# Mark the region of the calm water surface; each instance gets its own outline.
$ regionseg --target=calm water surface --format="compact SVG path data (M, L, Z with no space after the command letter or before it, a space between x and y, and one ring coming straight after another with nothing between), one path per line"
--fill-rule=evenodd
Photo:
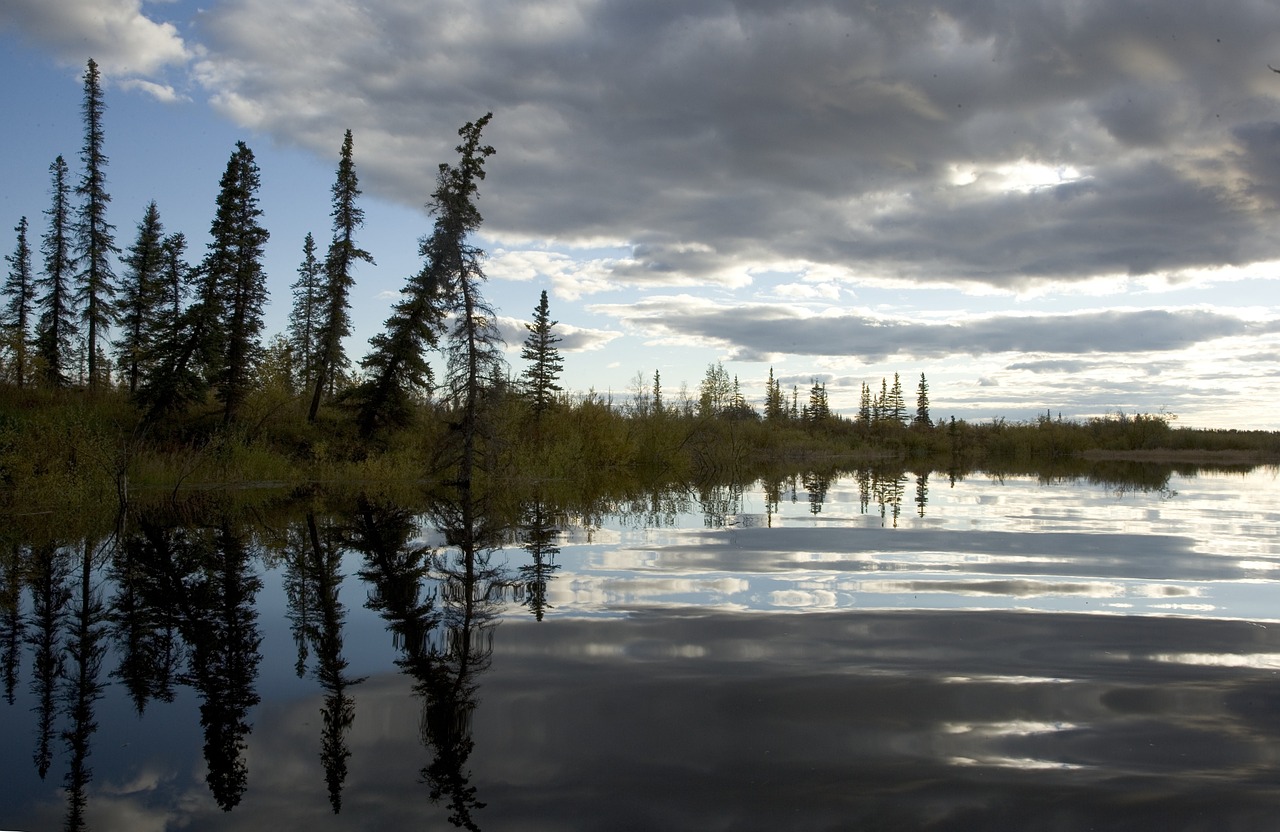
M574 515L530 503L518 527L495 527L470 500L424 508L361 500L343 512L207 519L186 527L141 515L117 538L16 542L5 557L1 631L7 704L0 704L0 828L9 829L546 829L1277 829L1280 813L1280 484L1274 468L1249 473L1176 475L1149 489L1080 480L859 474L647 497Z

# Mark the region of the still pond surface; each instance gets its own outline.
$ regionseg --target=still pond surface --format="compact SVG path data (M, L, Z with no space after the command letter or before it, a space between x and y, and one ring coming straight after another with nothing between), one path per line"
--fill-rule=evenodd
M336 509L187 517L184 525L144 510L118 533L94 540L32 539L6 544L0 601L5 703L0 703L0 829L372 829L1169 829L1274 830L1280 822L1280 480L1276 468L1180 474L1138 486L1102 480L860 473L652 496L566 513L547 503L526 502L518 525L498 524L471 495L420 507L362 498Z

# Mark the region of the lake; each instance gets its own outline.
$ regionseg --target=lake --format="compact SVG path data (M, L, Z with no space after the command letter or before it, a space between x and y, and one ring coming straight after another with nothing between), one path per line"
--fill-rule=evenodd
M470 493L418 503L373 496L232 506L210 497L197 509L142 508L87 541L17 522L5 535L0 631L6 704L0 704L0 829L30 830L454 828L497 830L1157 829L1274 830L1280 804L1280 471L1155 470L1073 477L859 471L560 504L550 497L504 495L504 510Z

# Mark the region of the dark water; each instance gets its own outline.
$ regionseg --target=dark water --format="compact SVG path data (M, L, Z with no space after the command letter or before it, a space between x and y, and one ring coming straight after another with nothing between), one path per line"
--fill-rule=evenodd
M0 704L0 828L9 829L697 829L1277 829L1280 818L1280 486L1274 469L1172 476L1154 486L1080 480L856 474L616 500L566 512L549 503L524 503L518 521L501 520L476 498L415 505L352 499L339 508L195 512L178 521L158 511L133 513L120 534L73 540L34 535L7 548L0 605L6 704Z

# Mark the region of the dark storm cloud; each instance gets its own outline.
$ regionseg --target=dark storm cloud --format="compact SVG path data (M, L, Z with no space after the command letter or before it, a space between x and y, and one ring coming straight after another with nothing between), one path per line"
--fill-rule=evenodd
M1176 350L1214 339L1278 331L1280 322L1254 323L1217 312L1148 310L1087 312L1068 315L997 316L952 324L934 324L876 319L854 314L807 316L769 306L724 308L677 299L642 302L629 307L599 307L652 334L704 339L748 354L841 355L876 361L895 355L939 357L960 353L974 355L1011 352L1075 354L1126 353Z
M358 7L338 0L231 1L206 14L201 27L209 52L199 71L218 104L244 123L326 153L345 125L362 137L362 164L368 186L420 205L431 191L437 162L450 158L456 126L494 110L489 139L498 149L481 200L490 232L563 241L602 239L635 245L634 259L616 266L615 278L632 284L738 280L751 265L790 259L832 265L859 274L1013 287L1035 280L1152 273L1273 258L1280 247L1273 211L1280 196L1274 146L1280 130L1280 81L1265 66L1280 59L1280 6L1246 2L1163 5L1095 0L1075 4L801 2L637 3L616 0L515 3L504 0L372 0ZM1033 190L999 178L998 168L1021 162L1066 170L1075 182Z

